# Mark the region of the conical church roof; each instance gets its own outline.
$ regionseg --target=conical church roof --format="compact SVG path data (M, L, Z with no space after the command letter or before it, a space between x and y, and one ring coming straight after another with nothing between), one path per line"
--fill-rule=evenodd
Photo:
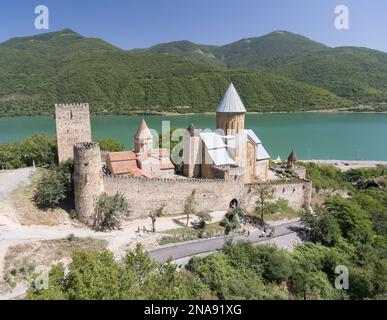
M295 152L293 149L290 155L289 154L288 161L289 163L293 163L297 161L297 157Z
M242 102L240 97L232 83L230 83L230 85L227 90L217 108L216 112L229 113L245 113L246 111L245 107Z
M146 139L153 138L152 134L147 125L144 119L143 118L136 133L134 137L136 139Z

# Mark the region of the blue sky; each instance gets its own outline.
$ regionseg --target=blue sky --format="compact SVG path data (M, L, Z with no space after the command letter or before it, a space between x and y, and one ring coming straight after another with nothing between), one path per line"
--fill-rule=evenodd
M365 46L387 52L387 0L234 0L70 0L2 0L0 10L0 42L16 36L31 35L48 31L39 31L34 29L34 7L40 4L47 5L50 11L50 32L66 28L70 28L86 36L98 37L124 49L148 47L158 43L185 39L204 44L225 44L242 38L262 35L275 30L285 30L304 35L314 40L333 46ZM334 26L335 15L334 8L341 3L349 7L350 29L338 31Z

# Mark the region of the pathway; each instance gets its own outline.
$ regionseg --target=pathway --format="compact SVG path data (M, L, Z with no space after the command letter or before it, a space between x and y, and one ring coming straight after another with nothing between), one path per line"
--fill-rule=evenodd
M187 242L166 247L165 247L150 251L149 254L154 260L163 263L167 261L170 256L172 260L176 260L201 254L221 250L227 240L240 241L248 241L255 243L267 242L269 240L274 239L289 234L294 233L297 229L301 227L299 221L291 221L291 222L280 224L275 227L275 235L273 238L259 237L261 231L257 230L251 232L249 236L230 236Z

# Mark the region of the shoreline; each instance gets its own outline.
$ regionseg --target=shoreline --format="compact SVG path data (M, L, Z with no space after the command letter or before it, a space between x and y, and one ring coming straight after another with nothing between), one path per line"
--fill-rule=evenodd
M350 169L372 168L376 167L379 165L387 166L387 161L383 160L329 160L316 160L312 159L314 160L299 160L299 162L304 163L308 163L323 164L332 165L338 168L343 171L346 171Z
M370 110L364 111L344 110L336 109L322 109L320 110L312 110L284 111L274 111L260 112L256 111L246 112L247 115L251 115L278 114L303 114L310 113L333 114L387 114L387 110L385 111L374 111ZM182 116L205 115L216 115L216 112L190 112L186 113L172 112L136 112L124 114L117 113L95 114L91 113L91 116ZM20 118L25 117L25 118L48 117L54 117L53 113L52 115L30 115L8 116L0 116L0 119L11 118Z

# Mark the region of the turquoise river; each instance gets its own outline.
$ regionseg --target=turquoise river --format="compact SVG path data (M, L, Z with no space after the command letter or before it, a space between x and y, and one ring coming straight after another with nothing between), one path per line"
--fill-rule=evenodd
M268 151L273 158L287 156L291 150L295 149L299 159L329 159L352 160L387 160L387 113L369 113L365 114L351 113L286 113L282 114L246 114L246 128L252 128L260 138ZM128 148L132 147L134 134L141 119L141 116L92 116L92 123L93 138L112 138L122 143ZM16 117L14 118L0 118L0 143L20 140L35 133L47 132L50 136L55 136L55 123L53 118L47 117ZM215 125L215 115L196 114L196 115L160 116L144 116L150 128L160 131L162 127L162 121L170 121L171 128L186 128L192 121L197 129L213 129Z

